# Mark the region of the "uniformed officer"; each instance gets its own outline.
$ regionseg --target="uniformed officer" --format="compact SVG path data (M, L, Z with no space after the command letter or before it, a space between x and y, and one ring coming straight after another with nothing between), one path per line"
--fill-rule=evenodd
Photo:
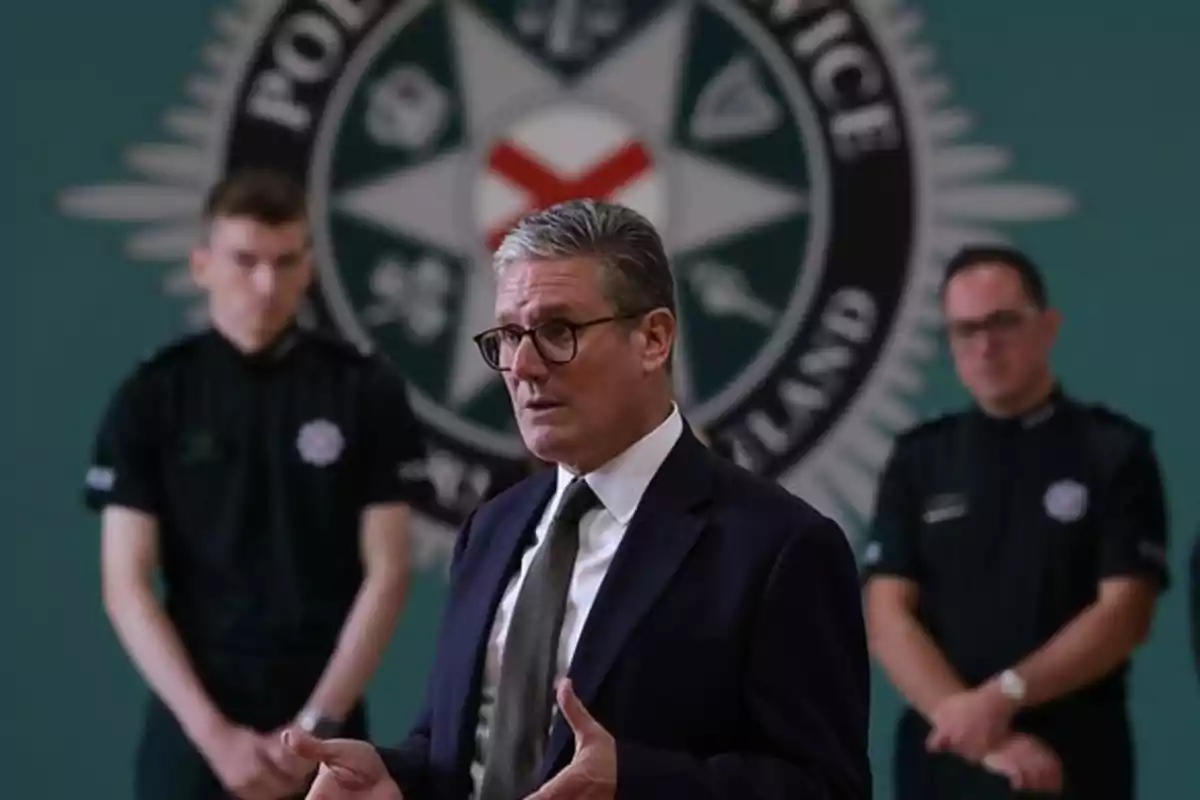
M300 329L296 316L313 276L303 191L286 177L267 171L247 171L229 177L214 188L207 203L204 236L190 260L194 279L207 294L211 328L161 349L122 383L103 418L87 480L87 505L102 513L103 600L119 639L152 691L136 762L136 798L147 800L186 800L235 796L249 800L271 800L303 792L307 771L282 747L280 732L292 724L321 735L367 736L363 692L394 628L406 591L408 570L407 505L424 486L402 479L425 455L402 379L382 362L342 342ZM153 588L158 571L166 594L161 604Z
M974 399L973 408L920 425L899 438L879 487L873 532L864 553L866 608L872 652L908 704L896 731L894 764L897 800L1010 797L1019 789L1063 790L1066 798L1117 800L1134 797L1134 767L1126 698L1126 675L1131 656L1149 633L1158 593L1166 587L1166 515L1160 474L1149 431L1120 414L1073 399L1059 387L1048 360L1060 318L1048 305L1043 280L1032 262L1013 249L976 247L964 250L950 262L941 288L946 330L957 374Z

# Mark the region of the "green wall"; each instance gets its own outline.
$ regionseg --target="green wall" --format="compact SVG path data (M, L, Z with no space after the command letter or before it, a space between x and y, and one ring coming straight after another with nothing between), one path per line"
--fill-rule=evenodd
M0 75L5 75L0 227L4 241L3 343L8 377L0 394L4 473L0 485L0 628L6 640L0 664L0 759L9 795L42 798L124 798L143 689L106 625L99 602L96 523L79 506L78 495L93 428L112 385L140 356L181 329L180 303L162 295L163 267L127 258L128 226L83 221L62 213L59 197L70 187L124 180L122 154L130 143L159 140L162 113L179 102L221 1L174 3L128 0L124 3L10 4L1 11ZM972 112L975 138L1001 146L1012 156L1009 179L1063 188L1075 200L1072 212L1059 219L1002 228L1044 264L1053 296L1066 316L1056 363L1070 391L1112 404L1155 428L1173 514L1171 557L1177 584L1163 602L1152 639L1139 656L1132 689L1144 798L1200 797L1200 774L1193 765L1200 734L1200 703L1187 649L1184 559L1200 516L1193 485L1200 466L1193 419L1200 388L1194 365L1200 325L1195 314L1195 187L1197 182L1194 32L1200 24L1200 9L1184 2L993 3L927 0L915 4L926 23L919 39L934 49L958 104ZM403 734L427 666L442 589L437 572L418 577L403 622L372 692L381 739ZM931 413L963 402L941 349L924 369L924 387L913 396L918 412ZM882 680L876 683L873 745L881 798L889 797L887 751L896 698Z

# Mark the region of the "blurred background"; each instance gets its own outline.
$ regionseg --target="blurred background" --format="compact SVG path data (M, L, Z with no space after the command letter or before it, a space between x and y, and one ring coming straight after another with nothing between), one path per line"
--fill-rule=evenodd
M765 434L753 424L756 405L790 379L825 394L829 410L754 464L839 518L853 538L863 529L883 448L901 426L966 402L949 366L931 288L948 253L969 239L1010 240L1041 263L1065 323L1055 362L1069 392L1114 406L1154 429L1170 497L1173 588L1161 605L1152 639L1137 657L1132 692L1143 798L1200 797L1200 702L1188 647L1183 565L1199 521L1195 349L1197 126L1195 42L1200 7L1179 1L1061 3L942 0L842 3L849 31L810 58L789 51L789 34L746 11L763 3L594 0L568 16L553 1L401 2L369 26L354 13L372 4L217 0L7 5L0 13L4 124L0 125L4 356L0 563L0 764L7 797L125 797L144 689L110 631L98 598L97 525L79 502L98 415L118 379L153 349L198 320L181 274L202 192L225 165L265 158L304 171L312 191L323 282L309 318L380 347L407 373L436 447L430 470L440 495L419 528L422 569L371 695L380 739L400 738L416 706L443 594L442 563L454 523L518 451L502 392L455 349L479 318L477 280L487 243L516 214L557 194L604 194L634 205L664 227L677 262L685 338L685 411L727 445ZM852 367L829 382L796 370L802 354L828 344L820 305L854 288L875 322L870 336L850 343ZM869 102L834 106L826 56L837 43L879 82ZM887 798L894 693L880 675L874 687L873 752L880 798Z

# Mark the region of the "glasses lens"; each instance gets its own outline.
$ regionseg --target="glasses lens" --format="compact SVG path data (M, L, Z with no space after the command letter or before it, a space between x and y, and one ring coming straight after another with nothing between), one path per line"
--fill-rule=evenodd
M502 334L498 331L491 331L482 335L478 340L478 344L482 357L489 366L494 369L499 369L503 368L501 364L501 346Z
M558 322L548 322L531 331L537 351L541 358L550 363L564 364L572 360L576 353L576 338L574 330L570 324ZM510 370L525 332L518 328L503 328L486 332L478 337L477 342L482 357L491 368L502 371Z
M544 358L555 363L565 363L571 360L575 353L575 333L570 325L558 322L548 322L538 327L535 331L535 335L539 351Z

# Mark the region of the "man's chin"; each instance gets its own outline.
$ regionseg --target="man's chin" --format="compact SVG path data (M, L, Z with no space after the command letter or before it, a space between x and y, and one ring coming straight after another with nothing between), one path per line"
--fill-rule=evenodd
M533 456L547 463L558 463L564 460L564 450L570 448L563 431L559 427L531 422L527 422L521 425L521 435L526 448Z

